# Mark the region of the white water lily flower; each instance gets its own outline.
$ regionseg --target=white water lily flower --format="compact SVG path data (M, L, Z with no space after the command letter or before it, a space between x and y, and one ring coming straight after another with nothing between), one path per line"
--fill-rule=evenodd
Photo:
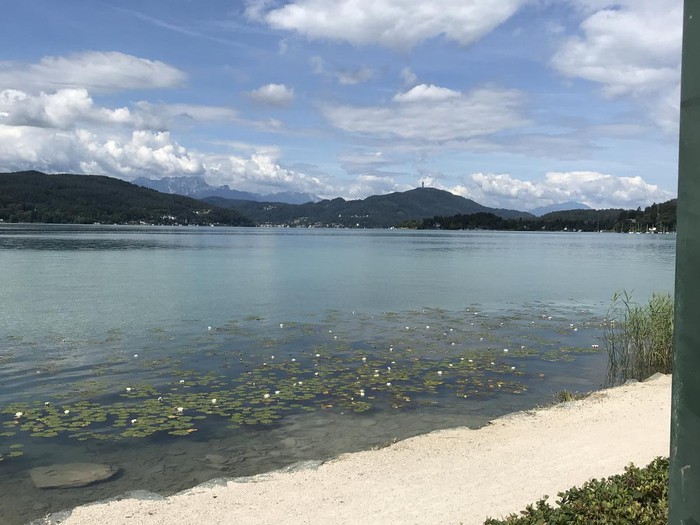
M66 414L66 415L70 413L70 410L66 409L64 410L64 414Z
M212 398L211 402L212 404L216 404L217 402L217 398Z
M185 382L184 378L183 380L182 378L179 382L180 384L184 384Z
M277 395L278 395L282 392L280 390L276 390L275 393Z
M280 323L279 327L282 328L284 328L284 324L282 323Z
M184 409L183 407L177 407L177 412L181 413L185 410Z
M265 393L263 396L264 399L266 399L270 398L270 394L269 393Z
M51 403L47 401L45 402L44 403L45 406L49 406L50 404Z
M318 353L316 353L315 356L315 357L319 358L317 357L321 357L322 356Z
M504 349L503 350L504 353L508 353L510 351L506 348Z
M164 401L163 400L163 399L162 397L158 397L157 401L158 400L160 402Z
M443 371L438 371L437 374L441 376L443 373Z
M22 417L23 413L24 412L19 411L17 413L16 411L15 418L19 418Z
M130 387L126 387L126 389L125 389L127 393L130 392L131 392L132 388Z
M391 382L387 382L386 385L386 386L390 386L393 384Z
M135 419L131 419L131 423L132 425L136 423L138 420L134 418Z

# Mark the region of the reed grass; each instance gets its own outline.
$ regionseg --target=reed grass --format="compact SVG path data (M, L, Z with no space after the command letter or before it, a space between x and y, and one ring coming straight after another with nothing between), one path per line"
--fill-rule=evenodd
M634 302L630 294L624 291L614 294L605 332L605 339L608 356L607 384L611 387L631 379L643 380L656 373L672 373L674 314L674 302L670 294L653 294L647 304L641 305Z

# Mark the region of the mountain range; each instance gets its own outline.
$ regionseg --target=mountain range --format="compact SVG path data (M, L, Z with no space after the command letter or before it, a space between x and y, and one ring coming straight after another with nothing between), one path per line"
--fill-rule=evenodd
M540 217L549 213L554 212L574 210L588 210L592 209L591 207L579 202L571 201L567 201L567 202L543 206L530 210L530 214Z
M225 198L217 195L196 199L180 195L175 192L195 194L220 191L225 195L250 196L247 192L237 192L227 187L212 187L199 177L164 178L150 183L167 191L161 192L109 177L71 174L51 175L31 171L0 174L0 221L14 222L86 223L206 224L319 227L380 228L400 227L436 227L430 224L452 224L457 227L464 223L463 217L454 219L449 217L481 215L480 221L495 227L511 229L530 228L536 215L522 211L486 207L474 201L443 190L422 187L407 191L373 196L358 200L346 200L342 198L297 204ZM566 227L563 220L602 226L613 219L617 220L622 210L592 210L580 203L566 203L556 208L579 208L572 211L549 212L542 217L555 228ZM547 209L533 210L539 214Z
M202 200L218 207L234 209L260 225L278 225L332 227L385 228L397 226L403 222L441 215L471 214L480 212L491 213L503 218L531 218L532 214L515 210L489 208L473 201L446 191L433 188L418 188L404 192L398 192L382 195L374 195L361 200L345 200L341 198L297 205L270 202L264 203L241 200L230 200L218 197L207 197Z
M318 196L307 193L290 191L267 194L262 194L231 189L228 185L216 186L209 185L202 177L194 176L182 176L180 177L166 177L159 179L150 179L142 177L136 179L132 182L139 186L150 188L163 193L176 194L199 199L207 197L218 197L228 199L262 202L278 202L290 204L303 204L309 202L317 202L321 200Z

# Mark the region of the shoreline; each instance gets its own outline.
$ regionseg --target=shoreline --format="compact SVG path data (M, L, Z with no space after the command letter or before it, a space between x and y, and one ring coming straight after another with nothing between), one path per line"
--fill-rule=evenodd
M595 392L582 400L506 415L475 431L465 427L437 431L400 441L386 448L345 454L324 463L307 462L299 469L285 469L251 477L212 481L165 498L149 493L89 504L33 522L66 525L164 524L291 523L445 523L482 524L487 517L501 517L520 510L547 494L555 501L557 493L590 480L620 473L631 463L643 467L655 457L669 453L671 377L658 375L649 380Z

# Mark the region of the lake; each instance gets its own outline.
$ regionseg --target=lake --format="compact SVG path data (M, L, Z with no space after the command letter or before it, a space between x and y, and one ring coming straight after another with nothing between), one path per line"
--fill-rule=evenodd
M676 236L597 233L447 232L438 231L20 225L0 224L0 523L22 524L51 512L135 490L170 494L214 478L247 476L310 459L323 460L341 453L388 445L394 440L442 428L465 425L476 428L503 414L552 402L554 392L565 390L585 392L602 387L605 377L604 331L612 294L624 288L642 303L654 292L673 292ZM82 488L37 489L27 472L33 467L70 462L108 463L120 469L111 480Z

